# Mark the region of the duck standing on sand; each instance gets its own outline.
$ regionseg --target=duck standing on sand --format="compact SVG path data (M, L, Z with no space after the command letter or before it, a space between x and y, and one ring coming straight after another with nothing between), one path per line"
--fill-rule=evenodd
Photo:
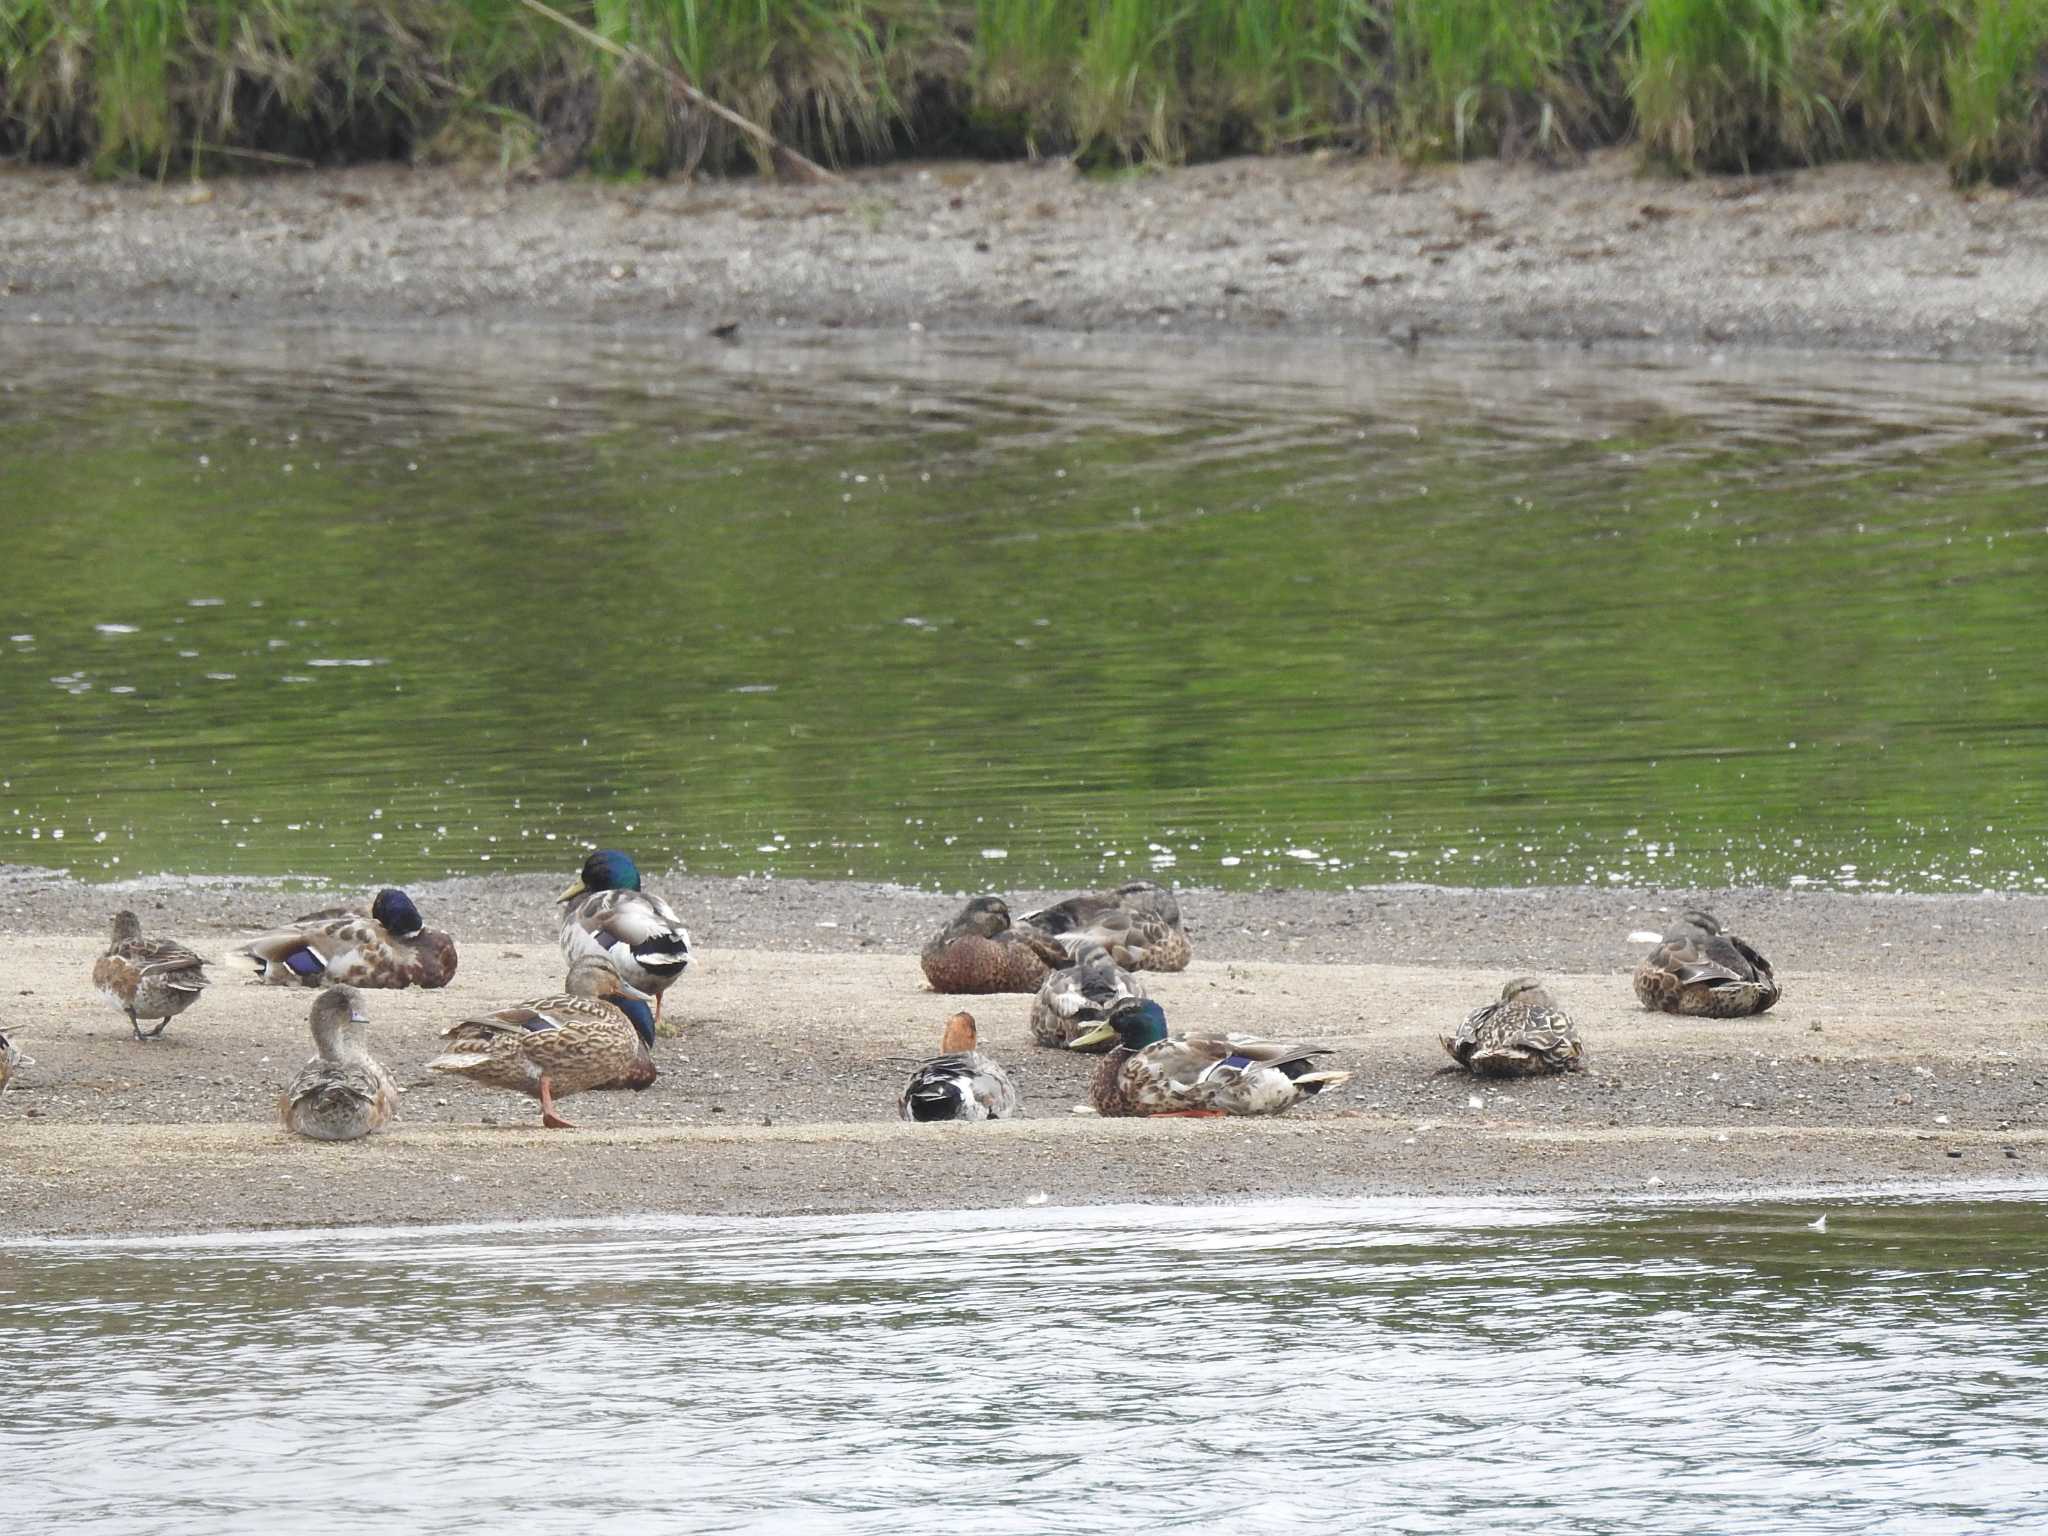
M586 858L578 878L557 899L566 905L560 938L564 961L572 967L583 957L606 958L628 985L652 998L657 1027L661 1018L661 997L691 964L690 935L678 916L662 898L641 890L641 876L632 858L619 850L598 850Z
M1727 930L1712 913L1690 908L1634 971L1634 991L1644 1007L1675 1014L1720 1018L1745 1017L1764 1013L1778 1001L1782 993L1769 962L1757 951Z
M933 991L948 993L1036 992L1052 971L1072 963L1070 954L1057 940L1033 927L1014 923L1006 902L996 895L977 896L922 948L920 959L924 974Z
M447 1049L427 1063L428 1068L469 1078L488 1087L523 1093L540 1100L543 1126L550 1129L574 1128L555 1111L555 1099L602 1087L646 1088L658 1078L652 1055L655 1032L650 996L627 983L608 959L585 955L572 965L563 992L516 1004L489 1014L467 1018L441 1031Z
M940 1042L943 1054L924 1063L913 1073L898 1103L901 1119L916 1122L952 1120L977 1121L1016 1117L1021 1111L1021 1096L1005 1069L978 1050L976 1025L972 1015L963 1011L950 1016Z
M144 939L138 916L124 909L113 917L111 946L94 964L92 982L113 1005L128 1017L137 1040L161 1039L169 1021L197 1002L208 982L200 955L173 940ZM156 1029L145 1033L140 1029L139 1018L159 1019Z
M1441 1043L1457 1064L1475 1075L1513 1077L1584 1070L1585 1061L1575 1023L1551 999L1536 977L1515 977L1503 986L1500 1000L1469 1013L1455 1034L1440 1036Z
M1100 1062L1089 1095L1096 1112L1106 1116L1180 1116L1265 1115L1281 1113L1300 1099L1349 1082L1351 1071L1312 1069L1315 1058L1332 1053L1329 1047L1301 1042L1277 1042L1236 1035L1167 1037L1165 1015L1155 1001L1129 998L1117 1004L1103 1023L1075 1038L1069 1048L1083 1050L1113 1039L1117 1044Z
M229 955L228 960L251 970L258 982L282 986L344 985L380 989L445 987L457 971L457 951L448 933L426 928L416 907L404 891L389 887L378 893L367 916L350 907L333 907L310 913L254 939Z
M1124 883L1111 891L1081 894L1024 916L1021 922L1070 943L1077 938L1087 938L1107 948L1116 964L1128 970L1183 971L1191 960L1192 946L1182 926L1180 910L1174 893L1149 880Z
M1106 948L1090 939L1068 939L1074 947L1072 964L1050 974L1034 998L1029 1023L1033 1039L1041 1046L1065 1047L1080 1033L1107 1018L1110 1008L1126 998L1146 996L1145 990L1134 976L1117 965ZM1109 1049L1107 1039L1101 1048Z
M34 1059L19 1050L4 1034L0 1034L0 1098L4 1096L16 1072L21 1068L34 1065Z
M311 1008L310 1027L317 1053L299 1071L277 1101L284 1128L305 1138L327 1141L344 1141L362 1138L396 1119L400 1089L368 1051L365 1027L367 1018L360 992L339 985L322 993Z

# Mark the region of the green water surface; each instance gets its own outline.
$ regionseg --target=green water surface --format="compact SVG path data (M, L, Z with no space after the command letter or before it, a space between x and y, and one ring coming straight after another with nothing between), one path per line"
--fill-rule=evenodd
M8 566L0 635L0 861L66 866L91 878L166 873L316 874L359 883L501 869L571 870L587 842L631 847L645 866L987 886L1075 883L1134 868L1193 884L1819 883L1888 889L2041 888L2048 680L2040 611L2048 593L2048 384L2023 371L1843 360L1635 361L1530 353L1407 357L1341 345L1217 349L1059 338L1022 346L928 339L764 344L511 337L89 335L0 328L0 477Z

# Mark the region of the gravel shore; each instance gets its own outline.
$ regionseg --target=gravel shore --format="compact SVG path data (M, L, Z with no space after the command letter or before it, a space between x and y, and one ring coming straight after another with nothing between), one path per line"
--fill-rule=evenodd
M532 1104L424 1073L439 1027L467 1012L555 989L559 979L550 878L499 877L415 886L422 912L463 944L462 971L446 991L372 994L373 1046L407 1089L402 1126L360 1145L316 1147L273 1128L272 1098L307 1052L307 994L250 986L227 974L157 1045L140 1045L87 981L107 912L133 905L149 928L218 954L241 933L330 899L330 892L241 881L142 881L108 889L18 868L0 872L0 952L9 982L0 1023L37 1060L0 1105L0 1155L14 1232L64 1233L601 1216L645 1212L757 1214L1052 1202L1193 1201L1298 1195L1720 1193L1782 1187L2037 1180L2048 1173L2048 1049L2028 1002L2040 982L2048 900L2028 896L1912 897L1818 893L1386 888L1354 892L1183 893L1198 959L1186 973L1149 978L1177 1027L1233 1027L1326 1040L1359 1076L1345 1089L1275 1122L1107 1123L1077 1112L1092 1063L1030 1046L1024 996L969 1000L988 1047L1019 1077L1029 1118L997 1127L902 1127L894 1098L911 1063L932 1052L951 1001L924 991L914 949L957 897L855 884L660 878L699 937L701 962L670 997L684 1032L660 1043L661 1082L644 1094L587 1095L567 1105L577 1133L541 1133ZM1643 1013L1628 987L1637 933L1702 897L1775 959L1787 990L1780 1007L1757 1021L1692 1021ZM1448 1073L1435 1037L1521 969L1548 974L1586 1034L1593 1070L1577 1077L1495 1085Z
M1084 176L1065 163L893 165L818 187L756 182L509 182L462 169L379 166L190 183L108 182L32 166L0 170L0 323L166 324L211 329L325 326L404 331L576 326L643 334L851 328L1011 334L1034 328L1192 337L1278 336L1404 347L1524 341L1695 351L1761 347L1974 357L2039 355L2048 332L2048 201L1996 189L1956 190L1936 166L1840 165L1763 176L1682 181L1642 173L1632 153L1612 150L1565 169L1492 162L1420 166L1328 155L1241 160L1107 178Z

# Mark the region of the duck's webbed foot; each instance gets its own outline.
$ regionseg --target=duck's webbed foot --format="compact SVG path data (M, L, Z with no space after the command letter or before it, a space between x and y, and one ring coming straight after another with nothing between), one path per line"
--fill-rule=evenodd
M574 1129L574 1125L563 1118L557 1113L553 1101L551 1084L549 1078L543 1074L539 1086L539 1093L542 1110L542 1125L548 1129Z

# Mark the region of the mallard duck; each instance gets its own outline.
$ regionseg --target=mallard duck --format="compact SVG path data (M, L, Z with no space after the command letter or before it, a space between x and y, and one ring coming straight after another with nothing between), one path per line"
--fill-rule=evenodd
M1677 1014L1722 1018L1751 1016L1769 1010L1782 995L1770 964L1761 954L1730 932L1709 912L1689 908L1653 951L1638 965L1633 978L1636 995L1646 1008Z
M204 973L202 958L184 945L171 940L143 938L140 921L133 912L124 910L114 915L110 948L95 962L92 981L114 1007L128 1016L137 1041L162 1038L169 1021L196 1003L209 980ZM145 1033L140 1029L139 1018L159 1019L156 1029Z
M572 964L563 993L533 999L456 1023L441 1031L448 1049L427 1063L429 1069L461 1075L490 1087L525 1093L540 1100L543 1126L552 1129L573 1128L555 1112L554 1099L597 1088L615 1086L646 1088L658 1075L652 1056L655 1035L650 996L627 983L608 959L585 955Z
M281 1120L287 1130L312 1140L335 1141L358 1139L381 1128L397 1116L399 1088L368 1051L365 1027L367 1019L361 994L351 987L338 986L323 992L313 1004L309 1023L317 1053L299 1071L277 1101Z
M34 1065L34 1059L19 1050L4 1034L0 1034L0 1096L4 1096L16 1072L21 1068Z
M1036 992L1051 971L1072 963L1068 951L1056 940L1034 927L1014 923L1006 902L998 896L986 895L971 899L957 916L923 947L920 964L932 989L942 993Z
M664 899L641 890L641 876L631 857L617 850L599 850L585 860L578 878L557 899L567 905L560 936L564 961L573 967L578 959L589 955L609 960L626 983L653 998L655 1017L659 1026L662 994L684 973L691 961L690 934Z
M1021 1096L1005 1068L978 1051L975 1019L967 1012L957 1012L949 1018L941 1040L941 1055L925 1062L913 1073L899 1101L899 1114L905 1121L986 1120L1015 1117L1021 1111Z
M1518 977L1504 984L1500 1000L1469 1013L1454 1035L1440 1036L1441 1043L1458 1065L1477 1075L1512 1077L1584 1070L1584 1056L1576 1025L1552 1000L1535 977Z
M1165 1015L1156 1001L1128 998L1115 1006L1103 1022L1075 1038L1069 1049L1085 1050L1112 1039L1117 1042L1098 1066L1089 1097L1097 1112L1106 1116L1201 1116L1277 1114L1304 1097L1347 1083L1354 1074L1340 1070L1311 1071L1314 1059L1331 1053L1330 1048L1308 1043L1267 1041L1238 1035L1168 1037Z
M1191 961L1192 947L1181 925L1180 910L1174 893L1147 879L1124 883L1111 891L1081 894L1024 916L1022 922L1063 940L1082 936L1106 947L1115 963L1129 970L1181 971Z
M230 961L250 969L257 980L274 986L348 985L365 988L445 987L457 972L457 954L452 938L443 931L426 929L416 907L404 891L387 887L375 897L368 917L351 907L332 907L309 913L240 947L229 956Z
M1066 942L1072 946L1072 963L1049 974L1034 998L1029 1022L1033 1039L1041 1046L1062 1047L1069 1045L1075 1036L1107 1017L1110 1009L1124 998L1145 997L1145 990L1132 974L1117 966L1107 949L1092 940L1070 936ZM1107 1039L1099 1049L1108 1050Z

